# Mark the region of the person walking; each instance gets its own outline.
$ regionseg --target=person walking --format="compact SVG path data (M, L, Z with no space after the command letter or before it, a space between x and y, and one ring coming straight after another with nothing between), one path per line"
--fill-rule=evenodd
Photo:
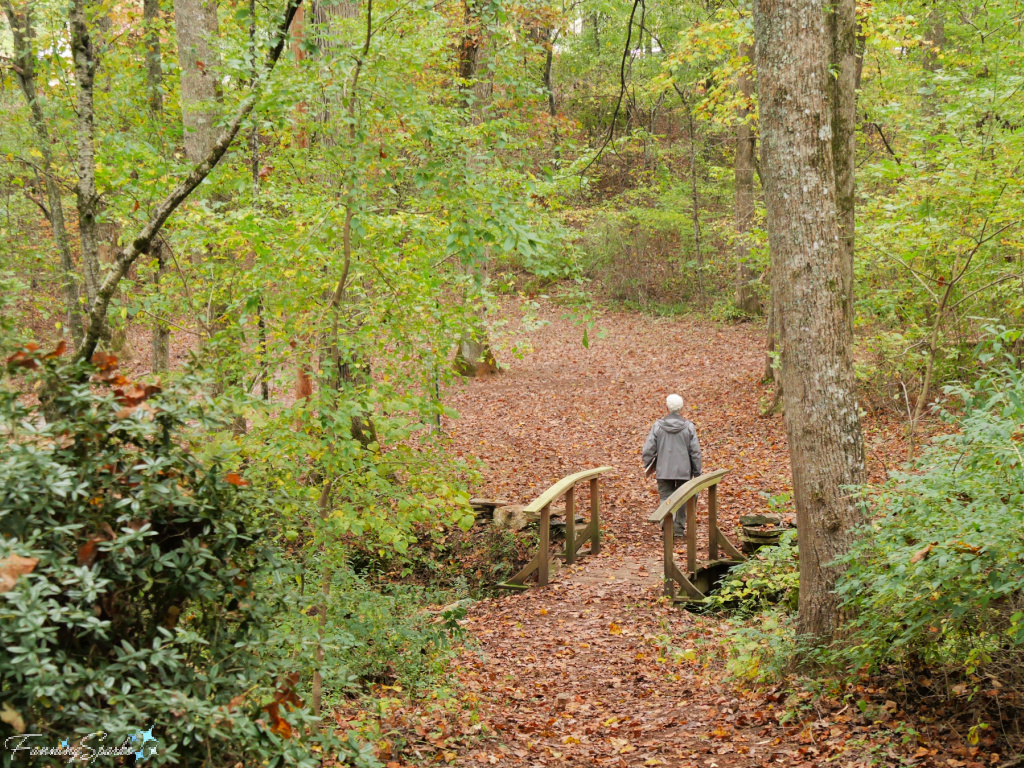
M702 473L702 454L694 424L680 415L684 402L678 394L670 394L666 399L668 414L654 423L643 446L642 461L648 476L654 471L656 477L659 496L662 502L686 482ZM679 514L674 521L674 530L677 535L685 532L685 518Z

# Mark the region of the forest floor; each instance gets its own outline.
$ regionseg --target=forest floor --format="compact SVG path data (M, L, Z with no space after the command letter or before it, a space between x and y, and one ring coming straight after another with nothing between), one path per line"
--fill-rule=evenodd
M668 605L662 596L659 528L646 521L658 501L653 481L644 480L638 453L652 422L662 415L666 394L682 394L703 446L705 470L729 468L719 495L721 529L732 537L740 515L766 509L766 497L789 490L789 465L782 417L760 415L771 393L760 383L764 362L762 329L753 325L724 325L688 318L663 319L631 313L608 313L598 322L608 335L584 349L581 330L553 306L540 314L547 324L527 334L533 349L499 375L467 382L453 393L452 403L462 418L446 424L458 451L487 461L486 485L478 494L525 504L565 474L605 464L616 467L602 485L603 552L559 571L549 586L477 602L463 622L472 638L455 666L456 686L479 722L471 729L478 738L460 738L456 732L466 723L419 721L402 756L413 764L438 761L462 765L539 766L746 766L991 765L1002 759L981 744L971 747L956 722L870 681L846 691L845 701L793 690L747 689L726 678L727 628L723 619L692 614ZM871 478L878 480L905 458L899 423L869 416L864 424ZM576 509L588 510L586 483Z

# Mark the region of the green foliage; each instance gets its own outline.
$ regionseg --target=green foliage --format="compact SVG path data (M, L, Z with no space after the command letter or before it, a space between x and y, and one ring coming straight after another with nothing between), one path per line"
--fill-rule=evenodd
M1024 644L1022 614L1024 582L1024 478L1020 444L1024 438L1024 377L1018 360L1009 350L1019 337L1019 332L1003 332L978 357L979 372L973 384L948 386L945 393L959 405L939 413L955 432L935 438L910 471L897 474L881 488L868 490L875 519L863 532L858 543L843 560L846 570L837 588L854 617L849 640L834 651L838 659L850 669L876 669L889 662L931 664L969 675L983 668L1007 684L1021 685L1020 660Z
M315 743L369 766L373 757L320 733L306 709L280 713L289 725L273 728L258 721L279 683L295 666L286 657L275 657L268 644L275 614L284 609L281 585L291 570L257 524L261 509L271 508L272 498L259 496L216 462L202 461L192 449L219 420L206 401L182 386L143 395L134 387L122 395L87 380L91 368L62 366L48 360L34 380L44 403L27 403L10 384L0 392L0 426L6 438L0 450L0 561L8 572L14 557L33 566L3 593L0 605L0 697L37 736L27 746L52 746L104 730L115 742L153 726L160 745L153 765L315 765L308 748ZM5 751L5 765L17 757Z
M798 657L798 641L795 615L782 610L772 610L746 619L733 621L728 633L729 637L727 667L729 674L739 682L756 685L775 684L784 680Z
M319 669L324 678L325 698L331 702L368 693L372 685L389 685L412 696L422 695L443 678L453 645L463 631L456 621L465 615L465 603L456 601L441 609L437 605L454 599L450 592L426 589L413 585L375 583L346 567L332 574L330 595L325 599L318 588L293 579L284 590L286 602L300 609L276 616L270 645L277 644L279 654L298 654L295 667L307 682L313 669ZM318 643L324 647L324 661L314 665L313 661ZM321 611L327 618L321 623Z
M789 610L795 610L799 586L798 548L796 542L796 531L786 531L781 537L778 546L764 546L746 560L730 570L707 600L711 607L728 611L742 617L753 616L780 604Z

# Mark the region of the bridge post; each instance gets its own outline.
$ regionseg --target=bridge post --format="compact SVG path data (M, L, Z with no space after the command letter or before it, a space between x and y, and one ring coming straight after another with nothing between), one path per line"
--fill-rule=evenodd
M601 545L601 533L599 517L600 511L600 492L599 477L595 477L590 480L590 501L591 513L590 517L591 539L591 555L597 555L600 553Z
M538 574L538 586L544 586L548 585L549 569L550 525L550 504L546 504L541 510L539 524L540 530Z
M575 531L575 504L574 493L575 487L573 486L567 490L565 497L566 532L565 555L565 560L567 564L571 564L575 562L576 558Z
M687 500L686 509L686 532L687 554L687 569L689 574L694 574L696 571L696 511L697 497L695 496Z
M665 594L672 600L675 596L675 581L673 572L674 556L674 520L672 515L668 515L662 520L664 551L664 586Z
M712 485L708 490L708 507L709 529L709 560L714 561L718 559L718 548L719 544L718 539L719 535L717 519L718 506L717 495L717 485Z

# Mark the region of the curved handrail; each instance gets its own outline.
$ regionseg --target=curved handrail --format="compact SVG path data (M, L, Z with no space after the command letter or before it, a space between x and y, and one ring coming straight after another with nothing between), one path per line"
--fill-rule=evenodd
M524 512L538 512L545 506L556 500L570 488L579 482L599 475L615 468L611 466L604 466L597 468L583 471L564 477L550 487L523 509Z
M694 478L687 482L661 503L657 510L650 515L649 522L662 522L666 516L673 515L687 502L701 491L711 486L718 484L722 477L728 473L729 469L720 469Z
M539 543L537 553L521 571L507 581L496 586L512 589L527 589L526 579L537 572L537 584L542 587L548 583L549 569L549 554L551 519L551 504L561 497L565 497L565 516L566 534L565 549L561 556L570 564L575 562L579 550L585 543L590 542L590 554L599 554L601 541L600 528L600 475L615 468L609 465L582 471L565 477L555 483L522 510L526 512L539 513ZM577 537L575 523L575 484L589 479L590 487L590 518L581 535Z
M661 523L664 542L664 569L665 593L671 600L676 600L676 586L682 587L690 600L701 600L706 596L692 581L697 573L697 494L703 490L708 490L708 555L712 562L717 561L720 545L733 562L745 559L718 527L718 484L730 470L720 469L698 476L685 483L659 505L656 511L650 515L649 522ZM674 546L675 516L685 507L686 518L686 573L681 572L675 563Z

